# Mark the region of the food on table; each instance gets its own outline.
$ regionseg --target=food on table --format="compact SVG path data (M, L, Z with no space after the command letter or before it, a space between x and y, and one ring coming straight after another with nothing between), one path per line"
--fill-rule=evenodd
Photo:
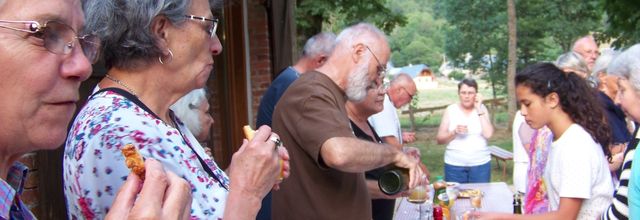
M483 193L478 189L463 189L458 192L458 197L469 198L475 195L480 195Z

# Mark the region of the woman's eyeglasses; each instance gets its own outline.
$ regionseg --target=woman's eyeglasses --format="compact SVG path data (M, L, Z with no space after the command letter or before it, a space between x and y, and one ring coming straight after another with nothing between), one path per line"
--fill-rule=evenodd
M76 41L77 39L86 58L92 63L96 62L98 58L101 45L100 40L97 36L90 34L78 36L76 31L68 25L59 21L47 21L42 24L36 21L16 21L0 20L0 28L4 28L17 31L25 32L43 40L45 48L52 53L65 55L71 53L76 45ZM25 29L9 26L7 26L10 24L22 24Z
M192 15L185 15L185 17L189 18L189 19L203 22L208 21L212 22L211 23L211 25L207 28L207 32L212 39L215 35L216 37L216 32L219 20L216 18L211 19L203 17Z

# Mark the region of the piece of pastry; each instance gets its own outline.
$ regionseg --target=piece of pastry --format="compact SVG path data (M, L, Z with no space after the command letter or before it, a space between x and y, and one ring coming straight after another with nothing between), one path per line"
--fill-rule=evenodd
M255 132L249 125L245 125L244 127L243 125L243 130L246 138L248 139L246 140L252 140L254 136Z
M145 174L144 158L141 156L135 146L131 144L128 144L121 148L121 151L125 158L125 163L128 168L142 179L144 180Z

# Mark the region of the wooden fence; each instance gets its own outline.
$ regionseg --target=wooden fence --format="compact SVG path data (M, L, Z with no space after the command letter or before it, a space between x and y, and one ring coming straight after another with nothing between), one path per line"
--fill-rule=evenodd
M433 113L437 111L441 111L447 108L450 104L446 105L424 108L419 108L415 109L409 106L409 110L403 110L400 114L408 114L410 122L411 128L410 126L411 131L416 131L415 114L418 113L428 112L428 115L433 115ZM495 113L498 108L506 108L507 104L507 98L497 98L495 99L483 100L483 103L488 109L492 114ZM495 125L495 117L493 117L494 123Z

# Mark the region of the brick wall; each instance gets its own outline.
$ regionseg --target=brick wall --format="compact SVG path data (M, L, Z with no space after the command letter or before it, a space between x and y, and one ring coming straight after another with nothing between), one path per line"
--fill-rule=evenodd
M252 108L253 118L249 120L251 124L255 124L260 99L270 84L272 79L271 62L271 55L268 18L267 9L264 4L264 0L248 0L247 11L247 25L248 32L246 36L249 43L249 52L248 56L250 60L249 66L250 70L250 74L249 79L252 85L249 90L251 95L250 106ZM224 80L224 76L216 75L209 81L211 95L210 104L210 110L215 121L212 131L212 147L217 160L219 154L228 157L232 157L228 152L224 152L220 146L229 131L222 126L222 119L226 117L223 110L220 106L223 101L215 98L224 96L219 92L229 92L233 93L238 91L219 90L220 86L229 85ZM243 50L243 48L237 48L225 47L221 56L228 56L230 50ZM215 74L247 74L244 72L222 72L230 70L222 70ZM232 25L243 25L240 19L236 19ZM221 58L217 58L216 63L224 63ZM242 59L244 64L245 57L239 57L236 59ZM230 142L225 144L233 146ZM241 100L231 100L235 102ZM222 161L217 161L220 165ZM224 162L221 167L225 167ZM246 102L246 99L241 101Z
M22 157L19 161L29 167L30 170L27 176L27 180L25 183L24 190L21 199L34 213L38 213L38 200L37 202L38 194L38 164L36 160L36 153L32 152L27 154Z
M249 4L247 8L249 16L248 15L249 44L250 50L251 86L251 93L252 97L251 104L253 111L253 118L251 122L255 123L260 100L262 96L270 85L272 80L270 40L269 35L269 26L267 10L265 6L264 0L248 0Z

